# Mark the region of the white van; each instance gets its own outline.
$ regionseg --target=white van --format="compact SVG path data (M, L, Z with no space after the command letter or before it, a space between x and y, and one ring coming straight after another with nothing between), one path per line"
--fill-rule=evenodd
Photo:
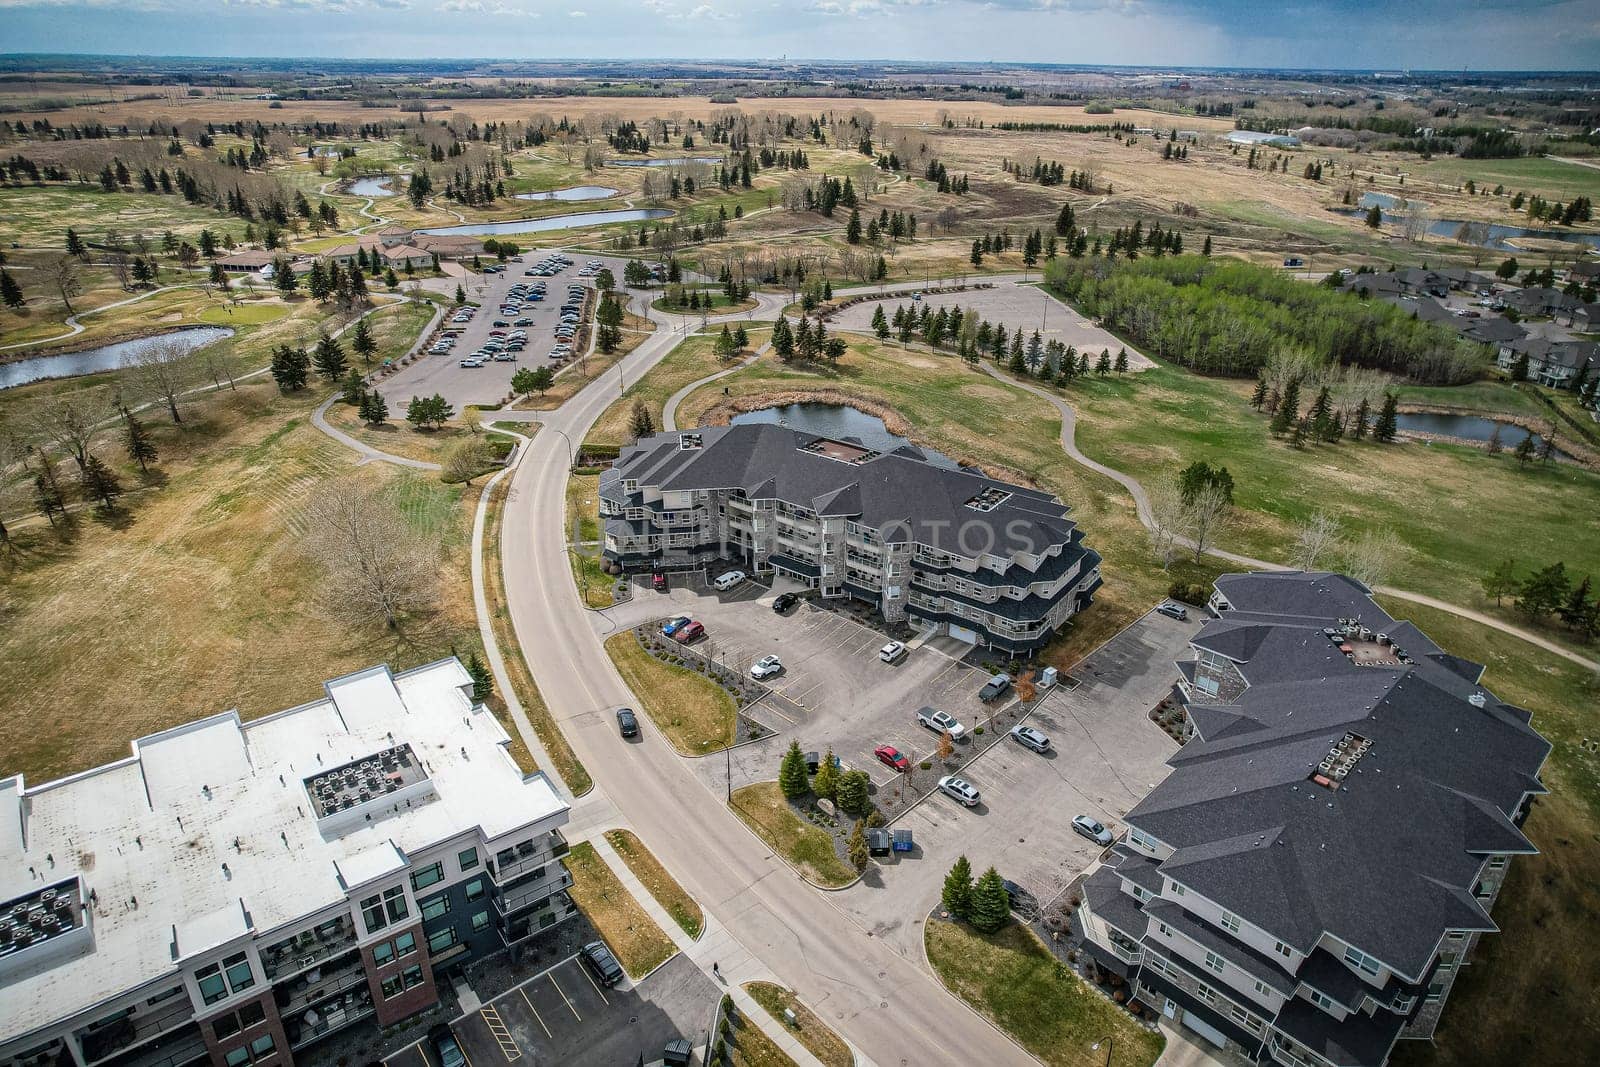
M733 588L746 580L747 574L741 570L733 570L722 574L714 580L714 588L719 591L726 591Z

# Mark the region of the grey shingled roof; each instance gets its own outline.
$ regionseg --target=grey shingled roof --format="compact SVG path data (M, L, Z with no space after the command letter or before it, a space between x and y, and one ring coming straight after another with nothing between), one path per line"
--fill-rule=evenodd
M1511 820L1526 793L1544 790L1536 778L1551 746L1528 725L1528 716L1474 685L1480 666L1443 652L1414 626L1391 619L1356 582L1338 575L1291 573L1223 576L1216 585L1237 609L1201 629L1195 644L1251 652L1241 669L1251 684L1231 705L1189 708L1197 735L1168 761L1175 770L1128 814L1127 821L1176 849L1160 866L1163 873L1306 953L1325 930L1379 959L1408 978L1423 973L1446 929L1494 930L1470 891L1486 854L1534 851ZM1352 617L1394 636L1415 662L1400 666L1355 666L1321 631L1335 619ZM1311 783L1309 777L1347 731L1373 742L1337 791ZM1468 702L1481 692L1483 708Z
M1037 553L1072 542L1075 524L1066 518L1067 506L1048 493L992 479L975 471L937 466L904 448L851 464L802 450L819 436L772 424L747 424L699 429L700 448L680 449L678 433L655 434L623 450L616 465L622 477L667 490L739 489L751 498L773 497L813 509L820 514L845 516L875 529L903 526L912 539L942 550L968 556L984 550L1004 557L1014 552ZM1011 495L992 510L983 512L964 505L985 489L999 489Z

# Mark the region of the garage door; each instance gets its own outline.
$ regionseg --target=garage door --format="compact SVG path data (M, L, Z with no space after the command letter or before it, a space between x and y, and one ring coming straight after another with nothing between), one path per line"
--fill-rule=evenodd
M1191 1011L1185 1009L1181 1022L1189 1029L1219 1048L1225 1048L1227 1044L1227 1038L1221 1031L1207 1023Z
M957 639L970 644L976 644L978 640L978 635L975 630L952 623L948 623L948 629L949 635Z

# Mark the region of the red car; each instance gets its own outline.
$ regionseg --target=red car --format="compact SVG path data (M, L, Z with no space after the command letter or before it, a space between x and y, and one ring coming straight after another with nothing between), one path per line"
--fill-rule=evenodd
M910 760L895 748L887 745L881 745L874 749L874 756L881 762L892 769L902 773L910 770Z
M680 643L688 643L704 635L704 627L699 621L691 621L677 630L673 634L674 639Z
M666 591L668 588L668 580L667 575L663 572L654 572L651 579L653 589L657 591Z

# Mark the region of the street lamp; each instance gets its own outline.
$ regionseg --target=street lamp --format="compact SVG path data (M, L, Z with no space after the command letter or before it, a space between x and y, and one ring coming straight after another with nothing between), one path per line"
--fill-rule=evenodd
M1105 1062L1106 1067L1110 1067L1112 1055L1114 1048L1114 1036L1109 1036L1104 1040L1107 1047L1107 1053ZM1091 1047L1093 1051L1098 1051L1101 1046L1101 1042L1096 1042Z

